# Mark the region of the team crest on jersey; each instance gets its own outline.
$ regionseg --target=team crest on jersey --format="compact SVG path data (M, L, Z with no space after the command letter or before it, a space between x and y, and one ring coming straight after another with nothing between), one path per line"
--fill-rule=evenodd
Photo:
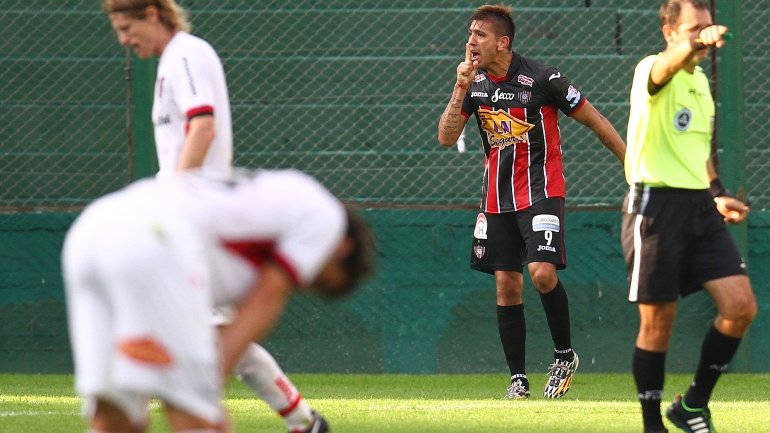
M501 109L496 111L481 109L478 112L482 128L487 134L489 144L493 147L504 148L513 144L528 141L527 133L534 128L534 125L515 117L506 111Z
M523 104L528 104L531 99L532 92L527 90L522 90L524 91L517 92L516 96L519 101Z
M475 76L473 81L479 83L477 82L481 82L487 79L485 74L480 73Z

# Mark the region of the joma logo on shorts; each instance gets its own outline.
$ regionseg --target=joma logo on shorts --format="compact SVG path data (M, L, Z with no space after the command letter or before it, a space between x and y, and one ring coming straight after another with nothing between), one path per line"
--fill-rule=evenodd
M550 246L546 245L538 245L538 247L537 251L542 251L544 250L552 252L556 252L556 251L555 247Z

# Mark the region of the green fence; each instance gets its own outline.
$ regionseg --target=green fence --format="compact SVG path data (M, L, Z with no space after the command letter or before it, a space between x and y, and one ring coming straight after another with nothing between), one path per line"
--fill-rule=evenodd
M380 268L375 279L351 299L330 306L309 297L294 300L267 344L289 371L416 372L503 372L505 365L496 332L493 279L468 270L469 245L481 181L480 139L472 121L465 134L465 152L438 146L435 127L451 90L456 65L463 57L468 17L478 4L466 1L370 0L272 1L190 0L179 2L191 10L194 32L210 41L222 57L231 93L238 165L300 168L318 177L345 200L357 204L375 227L380 245ZM149 115L154 63L134 60L118 45L97 0L0 0L0 211L0 371L69 371L70 365L59 263L62 235L83 204L138 177L153 174L154 161ZM561 122L568 189L567 233L569 268L562 274L573 308L575 342L587 371L627 371L637 320L634 306L625 301L625 271L620 251L618 206L626 184L615 158L583 127L564 117ZM765 360L770 354L770 283L762 272L770 263L769 166L763 139L770 131L766 121L770 0L742 2L718 1L716 19L732 29L737 37L714 61L706 63L720 104L721 165L729 187L738 191L744 184L753 208L749 227L735 230L746 249L750 270L761 304L760 316L733 366L740 371L767 371ZM561 68L624 136L632 68L642 56L663 48L657 28L657 0L515 1L516 51ZM686 338L700 338L713 312L705 295L683 301L689 312L680 314L670 369L691 371ZM542 312L532 289L526 296L531 369L544 368L551 348Z

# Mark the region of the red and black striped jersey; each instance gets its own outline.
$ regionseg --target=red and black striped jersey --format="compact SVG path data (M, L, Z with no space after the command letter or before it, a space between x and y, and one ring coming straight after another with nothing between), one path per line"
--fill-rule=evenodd
M496 77L480 69L469 87L462 108L463 115L467 118L474 113L480 130L485 155L484 164L483 191L480 208L492 214L522 210L543 199L550 197L565 197L566 192L563 171L560 130L558 120L558 109L568 115L581 107L586 100L576 86L555 68L545 66L538 62L514 53L510 67L505 77Z

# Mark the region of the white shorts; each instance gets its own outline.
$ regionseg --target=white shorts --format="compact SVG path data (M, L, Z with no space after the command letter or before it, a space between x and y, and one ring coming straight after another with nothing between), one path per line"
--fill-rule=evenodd
M158 205L124 197L119 200L103 199L87 209L75 223L66 237L63 252L63 265L68 311L69 328L75 364L76 388L88 408L99 397L121 407L136 425L146 420L149 398L158 398L173 406L213 423L223 419L221 404L222 384L219 378L219 353L217 335L211 323L211 293L205 258L206 250L198 232L174 215L158 211Z

